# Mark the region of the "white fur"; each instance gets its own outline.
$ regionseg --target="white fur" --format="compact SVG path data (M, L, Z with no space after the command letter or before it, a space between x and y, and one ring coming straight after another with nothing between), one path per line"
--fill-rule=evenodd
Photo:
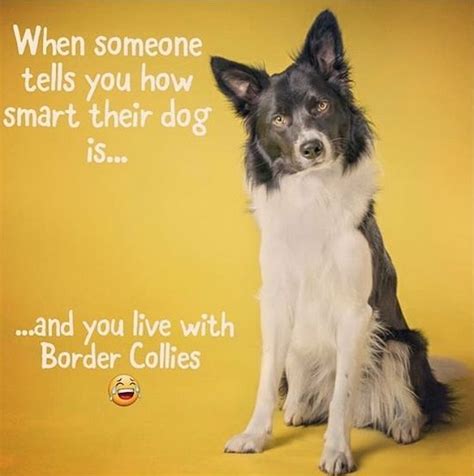
M335 372L335 390L332 396L326 446L330 454L343 454L350 461L349 437L355 384L359 381L373 318L372 311L367 303L372 287L371 255L367 242L357 228L376 190L376 167L370 156L362 158L356 167L344 173L341 160L328 162L324 167L282 177L278 190L269 191L263 186L254 188L252 195L255 215L261 231L261 245L260 260L263 282L261 293L261 316L263 343L261 376L254 413L244 433L230 440L226 446L226 451L261 451L272 426L272 416L277 400L277 391L282 372L286 363L290 385L289 398L299 399L298 389L292 390L292 380L299 378L291 367L290 360L323 361L320 367L325 372ZM296 365L295 369L308 367ZM328 461L330 466L338 462Z
M430 365L437 380L443 383L449 383L449 382L467 377L470 373L469 369L462 363L449 358L444 357L430 356L429 361Z
M377 428L383 429L392 435L395 440L402 443L409 443L417 440L425 420L409 382L409 357L410 351L406 344L390 340L385 346L377 350L382 351L382 357L378 365L372 359L362 379L356 405L358 410L354 416L353 425L359 427L364 427L370 424Z
M263 185L252 190L253 207L261 232L260 262L263 282L260 295L263 347L260 380L254 412L245 432L228 440L226 452L261 452L272 430L272 415L277 402L278 387L282 373L285 368L289 386L284 408L284 419L289 424L298 425L314 419L329 419L320 466L326 472L341 472L354 467L350 446L350 430L352 425L363 426L370 424L385 428L393 422L392 434L403 443L417 438L422 422L420 411L408 382L408 350L404 344L383 346L377 337L380 325L368 303L372 287L372 269L370 249L358 227L376 191L377 167L369 154L354 167L344 172L341 160L325 160L324 164L296 174L283 176L277 189L268 191ZM382 352L382 365L375 365L374 352Z

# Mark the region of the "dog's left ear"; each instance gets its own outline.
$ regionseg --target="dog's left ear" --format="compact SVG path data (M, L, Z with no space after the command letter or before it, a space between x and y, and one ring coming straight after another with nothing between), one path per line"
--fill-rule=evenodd
M211 67L218 87L225 96L229 99L238 115L243 118L247 116L258 101L260 94L269 85L269 77L265 70L255 68L219 57L211 57Z
M305 64L309 64L315 68L324 78L330 82L338 83L343 87L348 87L349 81L349 68L345 58L342 37L336 17L331 11L326 10L318 15L308 33L303 47L296 60L296 63Z

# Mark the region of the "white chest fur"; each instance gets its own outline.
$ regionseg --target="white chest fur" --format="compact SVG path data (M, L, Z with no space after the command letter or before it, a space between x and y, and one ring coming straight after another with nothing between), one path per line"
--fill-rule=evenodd
M345 228L354 228L361 220L367 209L369 201L373 198L376 191L376 167L371 157L364 157L356 167L343 173L341 162L337 162L331 167L319 170L310 170L297 174L284 176L281 180L279 188L268 192L264 186L256 187L252 192L254 211L264 239L269 235L274 239L289 238L294 237L295 241L302 237L296 231L311 231L318 230L319 234L311 238L316 238L339 232Z
M331 167L283 177L278 189L267 192L265 187L257 187L252 192L255 215L261 231L261 245L260 260L263 282L261 299L267 301L266 309L271 309L263 319L275 320L288 318L291 322L294 343L306 347L311 339L335 341L329 337L334 334L335 318L350 306L367 302L372 287L370 250L365 239L357 229L376 191L376 167L371 157L365 157L352 169L343 173L341 164L335 162ZM285 309L286 318L280 310Z

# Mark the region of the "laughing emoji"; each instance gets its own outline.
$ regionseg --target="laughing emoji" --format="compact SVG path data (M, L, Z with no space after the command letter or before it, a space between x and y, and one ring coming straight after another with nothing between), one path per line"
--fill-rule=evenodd
M140 396L140 388L138 383L132 376L123 374L115 377L110 381L108 389L109 393L109 399L116 404L120 406L131 406Z

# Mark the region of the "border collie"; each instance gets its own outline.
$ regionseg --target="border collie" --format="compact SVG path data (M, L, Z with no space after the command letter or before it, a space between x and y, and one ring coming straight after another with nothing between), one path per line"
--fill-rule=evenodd
M315 20L298 55L287 69L271 76L266 71L219 57L212 57L211 65L218 87L244 121L248 135L245 164L254 213L261 232L260 262L263 282L260 295L263 348L260 379L254 412L244 432L230 439L225 446L226 453L261 453L271 434L273 413L280 393L284 399L284 420L289 426L328 422L319 469L330 474L345 474L355 469L350 442L351 427L372 427L382 431L400 443L411 443L419 439L422 429L433 423L447 420L453 410L450 389L435 378L427 358L427 342L420 332L409 329L396 295L397 276L374 215L374 196L377 190L377 168L374 161L373 136L370 124L354 100L348 65L337 20L330 11L324 11Z

